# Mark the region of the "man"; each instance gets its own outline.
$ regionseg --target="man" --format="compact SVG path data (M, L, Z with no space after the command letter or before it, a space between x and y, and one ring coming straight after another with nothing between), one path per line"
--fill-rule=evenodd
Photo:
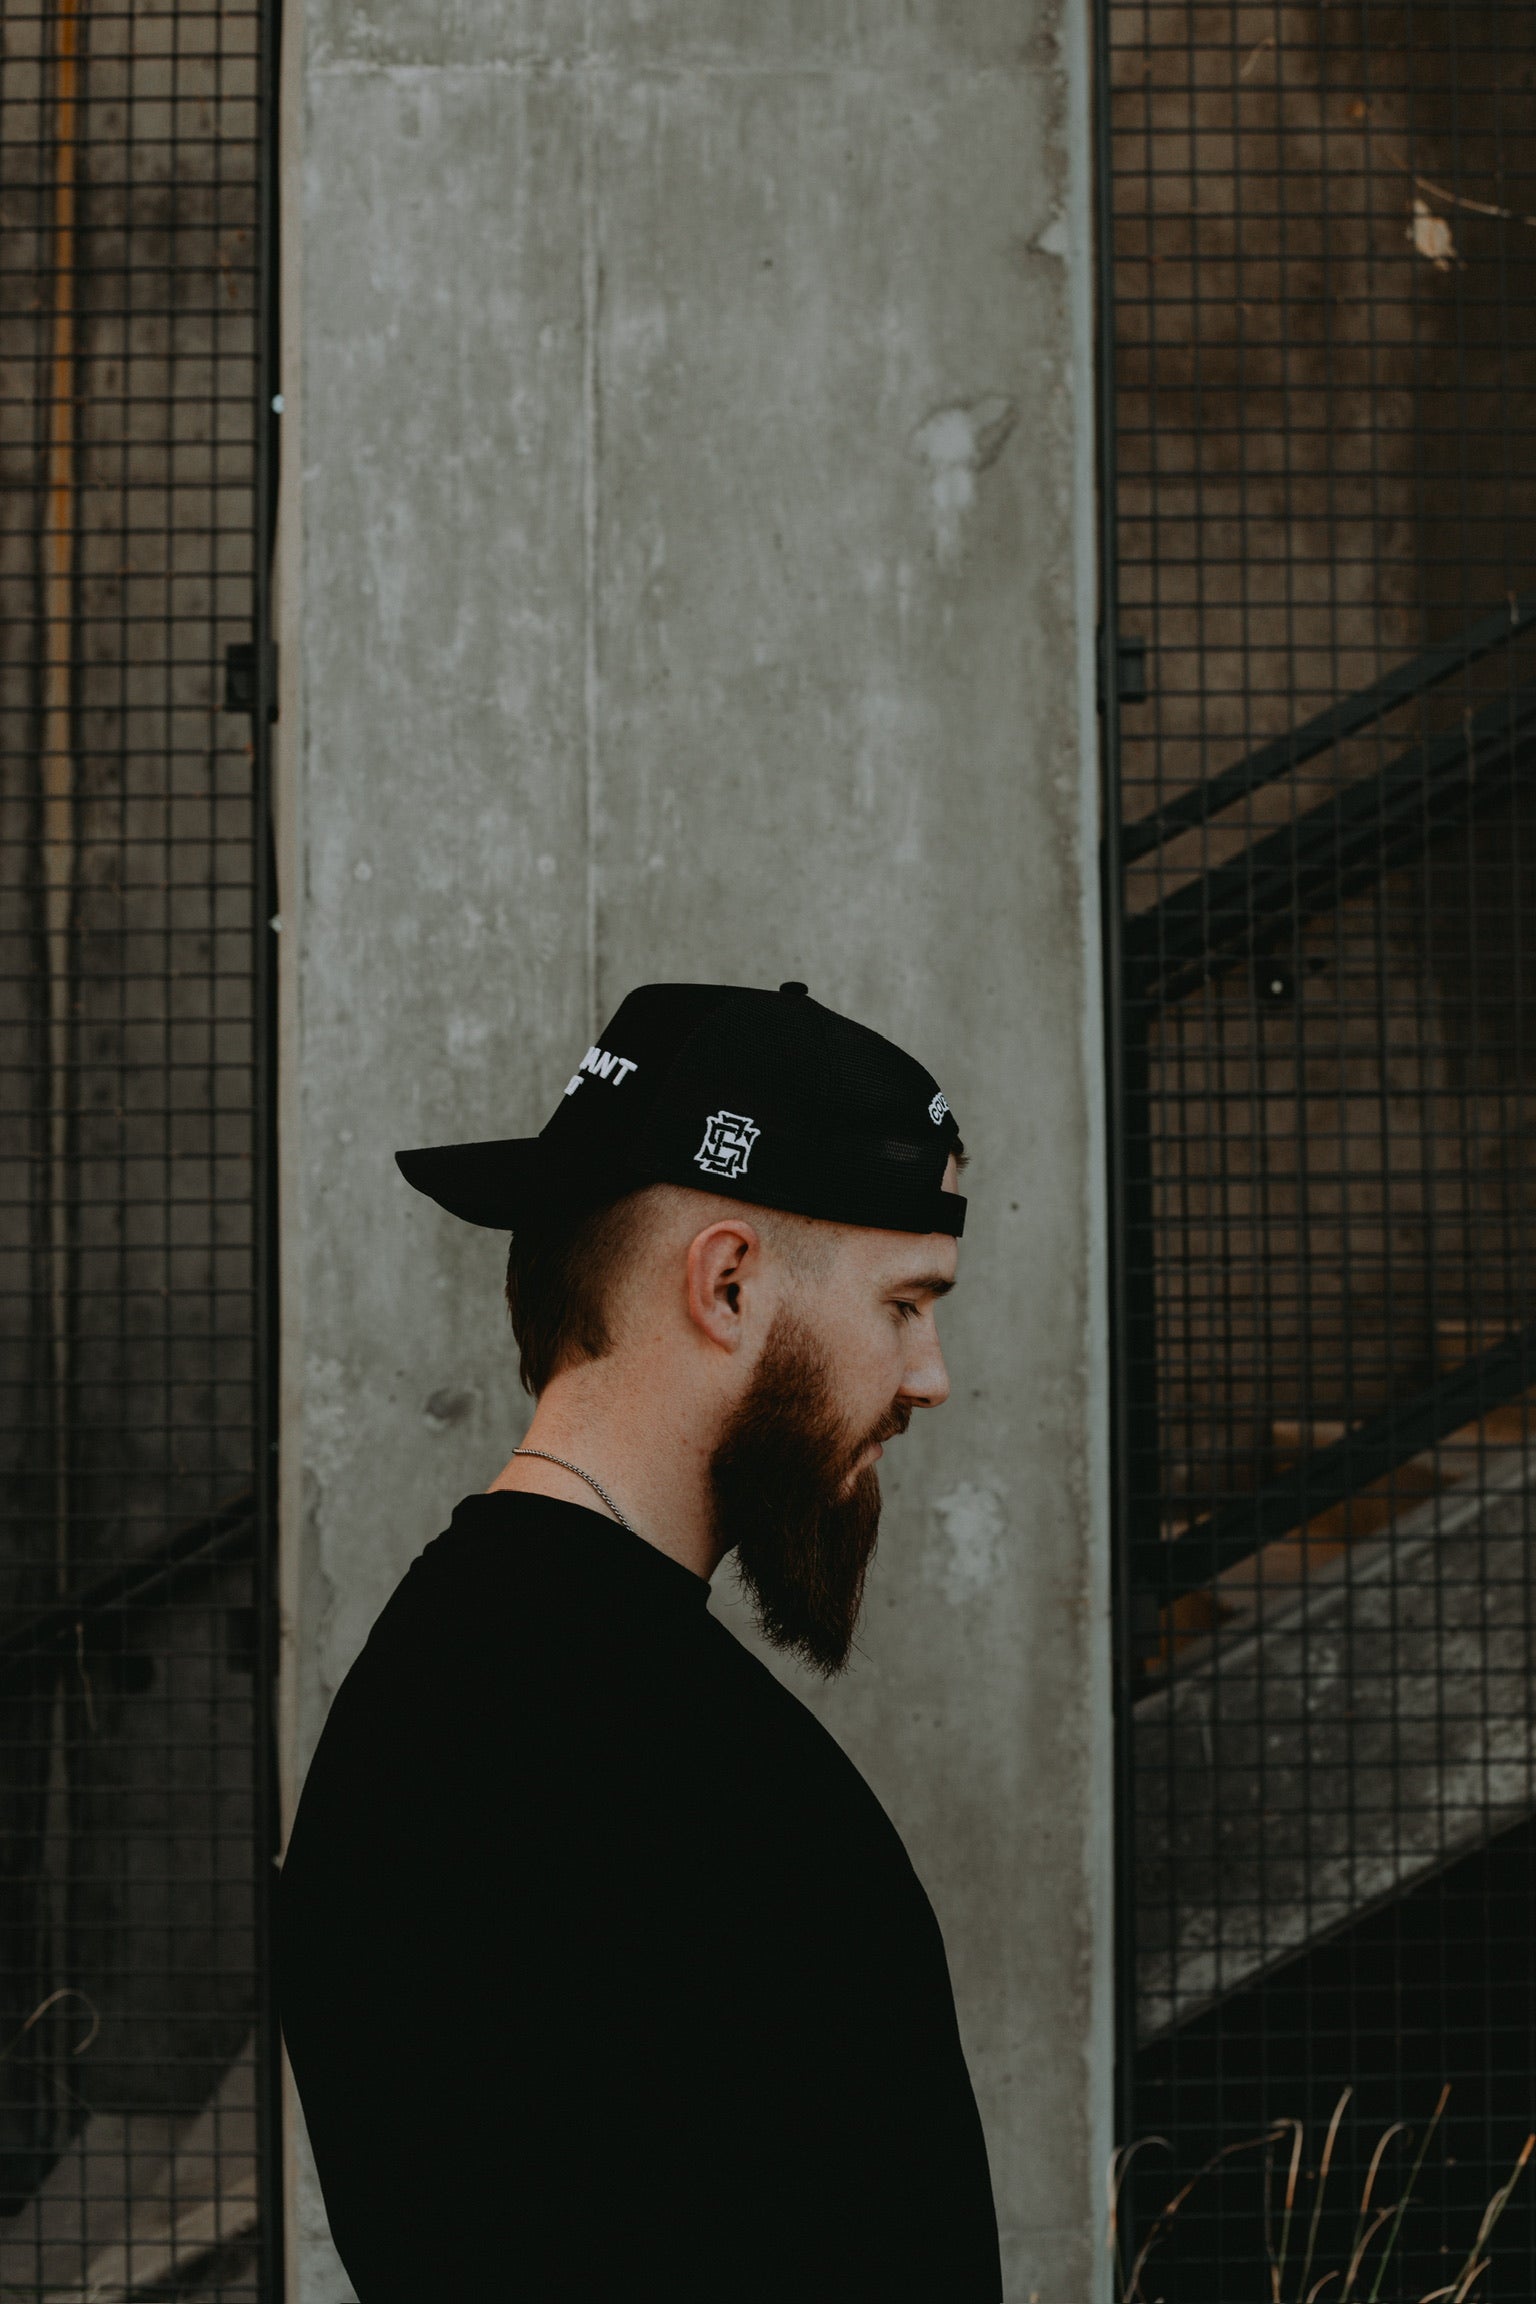
M786 983L778 992L656 984L627 997L539 1138L399 1154L405 1177L460 1217L513 1234L506 1291L535 1418L504 1471L414 1563L335 1700L299 1806L279 1897L282 2016L336 2243L364 2304L464 2297L640 2304L995 2304L1002 2288L987 2164L936 1920L892 1826L857 1772L807 1710L707 1611L708 1577L731 1550L768 1639L831 1674L847 1661L877 1530L882 1445L948 1392L934 1309L953 1282L964 1214L957 1127L937 1084L915 1060Z

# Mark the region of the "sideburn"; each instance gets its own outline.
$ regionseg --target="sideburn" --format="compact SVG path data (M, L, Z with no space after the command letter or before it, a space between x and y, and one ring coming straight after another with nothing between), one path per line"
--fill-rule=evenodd
M829 1370L810 1330L783 1314L768 1337L754 1380L718 1442L711 1465L717 1535L722 1548L735 1548L739 1578L754 1602L759 1627L768 1640L830 1677L844 1667L850 1654L878 1532L882 1499L875 1467L869 1465L844 1494L849 1463L859 1454L834 1406Z

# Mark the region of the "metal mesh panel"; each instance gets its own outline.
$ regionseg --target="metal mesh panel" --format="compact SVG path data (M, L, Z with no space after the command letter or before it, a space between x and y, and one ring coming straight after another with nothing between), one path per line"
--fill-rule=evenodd
M275 2293L260 2141L270 2095L260 1955L268 1703L263 1176L265 1069L263 726L223 712L225 650L251 644L258 602L263 25L256 0L14 0L0 29L0 910L0 1832L0 2296L248 2298Z
M1374 2203L1396 2199L1445 2086L1451 2087L1379 2292L1414 2299L1453 2278L1536 2119L1536 1760L1532 1713L1536 1332L1536 352L1536 8L1504 4L1231 6L1102 0L1105 247L1113 271L1112 746L1118 782L1125 1518L1123 1763L1130 1886L1125 1977L1129 2123L1170 2143L1142 2153L1131 2188L1143 2238L1157 2206L1226 2146L1160 2241L1145 2292L1179 2300L1270 2296L1265 2164L1277 2247L1291 2134L1248 2146L1280 2121L1306 2123L1285 2297L1299 2278L1330 2114L1348 2086L1310 2278L1345 2268L1373 2146L1395 2121ZM1495 2231L1478 2296L1536 2293L1536 2184L1528 2173Z

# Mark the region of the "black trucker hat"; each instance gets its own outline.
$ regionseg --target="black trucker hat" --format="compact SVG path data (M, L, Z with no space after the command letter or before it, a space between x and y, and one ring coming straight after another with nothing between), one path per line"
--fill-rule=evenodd
M775 991L707 985L655 984L632 991L576 1067L555 1112L539 1136L402 1151L395 1158L407 1181L461 1219L512 1232L552 1209L657 1183L690 1187L803 1216L875 1228L960 1235L967 1201L941 1184L959 1133L945 1097L928 1071L890 1041L812 1000L803 984L789 982Z

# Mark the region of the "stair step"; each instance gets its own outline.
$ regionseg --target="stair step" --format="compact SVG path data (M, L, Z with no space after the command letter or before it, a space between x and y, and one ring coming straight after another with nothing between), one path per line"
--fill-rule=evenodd
M1276 1545L1261 1556L1264 1615L1245 1632L1230 1619L1180 1662L1176 1679L1135 1705L1138 2025L1146 2040L1184 2022L1536 1809L1536 1677L1532 1676L1528 1596L1536 1579L1536 1446L1483 1451L1463 1483L1416 1502L1375 1539L1338 1546L1321 1566L1315 1549L1287 1591L1274 1581ZM1214 1613L1227 1603L1230 1577L1201 1598Z
M1404 1510L1422 1499L1455 1491L1508 1451L1536 1446L1536 1393L1535 1389L1459 1429L1428 1451L1223 1572L1210 1587L1183 1596L1161 1611L1161 1645L1147 1667L1154 1678L1167 1673L1176 1658L1182 1662L1214 1633L1229 1638L1258 1628L1265 1607L1290 1596L1314 1574L1354 1545L1381 1536L1399 1521ZM1276 1420L1270 1427L1276 1448L1289 1447L1293 1455L1276 1463L1283 1470L1310 1448L1328 1445L1342 1437L1348 1427L1332 1420ZM1170 1523L1168 1535L1179 1534L1186 1523Z

